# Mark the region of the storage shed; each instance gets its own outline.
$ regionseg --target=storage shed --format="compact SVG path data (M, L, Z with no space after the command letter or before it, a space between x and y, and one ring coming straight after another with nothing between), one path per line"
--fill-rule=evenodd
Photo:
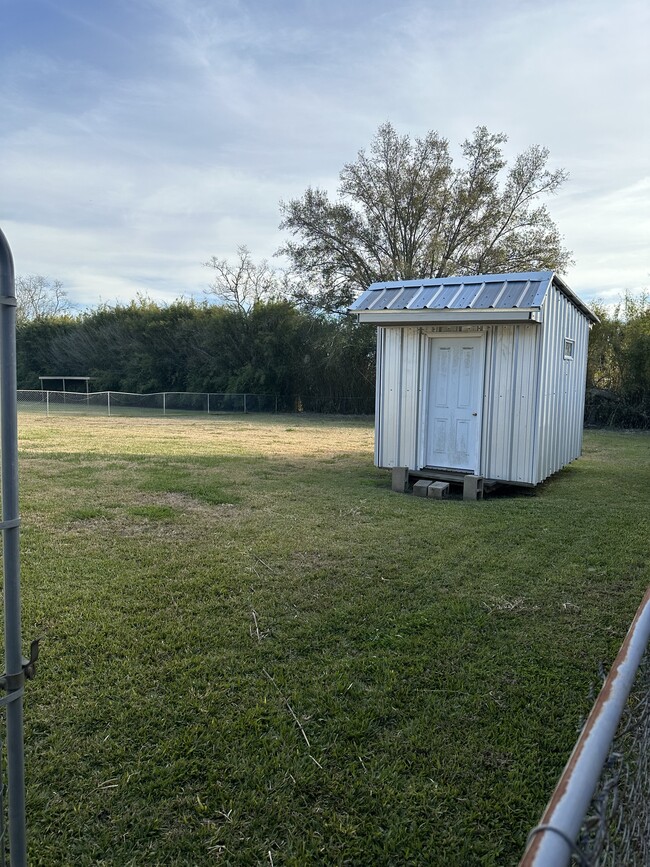
M435 470L479 476L485 479L527 486L536 485L581 455L588 339L590 326L599 320L553 271L373 283L349 309L363 322L378 325L377 358L375 462L380 468L407 467L411 473L436 478Z

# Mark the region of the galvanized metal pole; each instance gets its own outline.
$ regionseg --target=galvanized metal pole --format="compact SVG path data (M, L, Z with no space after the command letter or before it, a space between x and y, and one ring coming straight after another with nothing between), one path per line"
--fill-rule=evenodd
M650 640L650 588L648 588L616 658L539 824L531 833L528 845L519 867L563 867L568 864L576 850L575 842L587 811L633 684L640 663Z
M7 694L6 698L9 835L10 860L12 867L25 867L26 858L25 784L23 728L23 695L24 676L21 640L18 475L16 359L16 302L13 260L8 242L0 229L0 439L1 445L2 521L4 577L5 675Z
M5 819L4 796L4 783L3 754L4 746L2 740L0 740L0 784L0 809L0 867L5 867L6 850L5 827Z

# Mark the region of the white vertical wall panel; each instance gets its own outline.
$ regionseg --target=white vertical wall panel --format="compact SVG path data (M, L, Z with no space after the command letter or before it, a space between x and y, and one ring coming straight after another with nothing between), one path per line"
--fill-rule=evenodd
M383 384L385 373L385 351L386 329L378 326L377 331L376 358L375 412L375 430L374 453L374 462L376 466L384 466L382 460L384 433L384 397Z
M381 336L382 357L381 362L382 369L381 394L377 403L378 415L381 420L381 433L378 465L386 467L399 466L398 459L400 439L400 414L399 410L400 400L402 328L381 328L377 330Z
M483 433L481 473L488 478L534 485L535 416L538 362L541 333L540 324L494 325L490 330L487 348L484 400L485 418Z
M420 425L420 399L422 340L419 328L409 327L378 328L378 369L376 411L377 419L375 457L377 465L385 467L405 466L416 470L418 442L418 433Z
M552 285L543 304L544 340L542 348L539 379L538 444L536 459L536 482L540 482L581 455L589 322L579 309L564 295ZM566 359L564 349L566 339L574 341L573 359Z
M402 340L402 374L400 400L400 443L398 455L398 466L412 466L415 460L417 452L417 435L420 412L420 394L419 390L420 358L421 352L420 348L421 338L419 328L404 328Z
M536 420L537 416L539 362L543 331L539 324L518 325L518 363L515 370L514 409L512 424L512 459L510 481L535 484L535 450L537 442Z

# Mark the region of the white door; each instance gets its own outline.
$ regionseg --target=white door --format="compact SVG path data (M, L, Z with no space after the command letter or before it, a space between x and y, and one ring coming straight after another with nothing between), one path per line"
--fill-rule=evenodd
M482 335L431 337L425 462L427 466L477 472L479 468L481 419L484 361L484 344Z

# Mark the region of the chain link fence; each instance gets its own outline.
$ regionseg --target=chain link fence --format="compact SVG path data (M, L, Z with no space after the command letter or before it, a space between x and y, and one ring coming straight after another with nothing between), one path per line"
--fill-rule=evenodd
M591 867L647 867L650 863L650 659L646 651L608 756L597 788L579 834L572 864Z
M198 414L298 412L365 415L374 413L374 399L349 397L315 396L284 396L268 394L234 393L163 392L147 394L128 393L111 391L86 393L80 392L41 390L18 390L18 411L40 413L47 415L64 413L115 416L155 416L193 413Z
M576 744L538 825L531 832L519 867L623 867L649 867L650 856L650 588L648 588L607 677L601 670L602 687L581 730Z

